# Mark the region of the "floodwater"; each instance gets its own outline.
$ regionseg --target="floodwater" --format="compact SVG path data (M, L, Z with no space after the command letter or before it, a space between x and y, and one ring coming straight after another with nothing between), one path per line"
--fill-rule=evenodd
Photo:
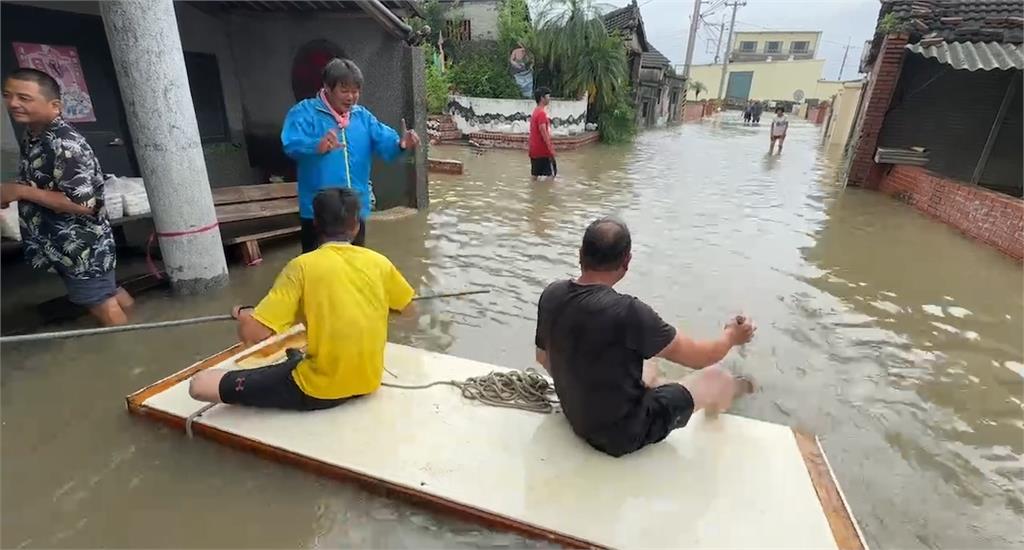
M817 432L870 546L895 548L1020 548L1024 543L1024 408L1024 303L1021 265L880 194L836 185L835 153L819 149L820 129L794 120L784 154L767 158L767 127L743 127L730 118L645 133L631 147L596 146L558 158L563 176L555 183L531 184L524 153L437 147L431 155L464 160L466 176L432 176L430 210L404 220L370 223L369 244L388 255L421 291L490 287L491 294L424 304L419 318L392 323L393 341L513 367L530 367L536 298L547 282L576 274L576 250L584 226L599 215L620 214L634 231L634 261L620 289L643 298L665 317L695 336L714 336L727 317L743 311L760 324L756 340L724 361L730 369L754 377L762 389L739 404L736 413ZM123 396L232 343L233 327L224 324L49 343L4 346L2 360L2 547L515 547L534 544L209 443L131 417L124 411ZM263 267L232 269L232 287L214 296L175 298L157 293L139 299L136 321L151 321L225 312L232 303L255 303L299 244L291 242L268 251ZM5 283L4 294L23 293Z

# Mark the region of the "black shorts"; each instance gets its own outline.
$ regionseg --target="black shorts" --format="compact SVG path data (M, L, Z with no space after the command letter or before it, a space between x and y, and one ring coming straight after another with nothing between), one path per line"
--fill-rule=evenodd
M290 348L287 352L288 358L279 364L253 369L243 369L230 371L220 380L219 389L220 400L227 404L255 407L305 411L327 409L338 405L351 398L323 399L308 396L299 388L292 377L292 372L303 358L302 352Z
M541 176L548 176L552 177L557 176L557 164L554 157L546 157L542 158L531 158L531 175L536 177Z
M687 424L694 411L694 403L690 392L680 384L672 383L648 389L636 411L613 428L599 435L585 437L588 443L596 449L612 456L619 457L636 451L648 445L659 442L666 438L670 432Z
M301 230L300 235L302 247L302 253L310 252L317 249L320 244L320 238L314 226L313 220L302 218L300 220ZM356 236L350 243L356 246L365 247L365 221L360 220L360 226Z

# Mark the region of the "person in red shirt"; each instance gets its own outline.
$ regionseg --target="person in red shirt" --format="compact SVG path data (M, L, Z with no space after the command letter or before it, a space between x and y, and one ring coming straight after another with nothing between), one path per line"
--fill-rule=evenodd
M551 135L550 120L546 110L551 101L549 88L540 87L535 90L534 95L537 105L531 116L530 123L529 146L529 154L531 161L531 173L533 180L537 181L539 177L548 177L552 179L557 175L557 165L555 159L555 151Z

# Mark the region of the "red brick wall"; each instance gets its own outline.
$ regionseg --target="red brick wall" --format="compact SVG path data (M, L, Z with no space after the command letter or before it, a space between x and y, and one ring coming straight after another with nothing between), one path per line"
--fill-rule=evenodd
M998 249L1019 261L1024 260L1024 200L945 178L920 167L910 166L894 166L890 172L881 175L878 189L953 227L974 238Z
M528 149L528 134L510 134L481 132L467 134L465 136L469 144L487 148ZM599 141L599 132L585 132L574 136L553 136L553 140L556 151L571 150Z
M858 121L860 131L854 151L848 177L848 183L868 187L876 187L880 173L873 160L880 131L901 71L908 35L889 35L884 40L874 64L864 97L862 108Z
M684 106L683 117L683 122L689 122L701 120L705 114L705 107L706 103L702 102L689 102Z

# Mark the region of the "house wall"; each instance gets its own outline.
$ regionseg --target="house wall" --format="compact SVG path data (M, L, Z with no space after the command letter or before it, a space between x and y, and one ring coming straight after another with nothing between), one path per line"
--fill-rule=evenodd
M750 99L761 100L778 100L793 101L796 90L803 90L806 99L826 99L830 96L818 97L818 82L821 76L825 60L802 60L762 62L747 62L729 63L728 73L750 71L754 72L751 84ZM701 81L708 89L706 97L718 97L722 66L720 63L711 65L695 65L691 67L691 80ZM728 86L728 74L724 85Z
M498 39L497 23L499 8L499 2L496 0L490 1L475 1L463 2L459 4L459 11L461 11L463 18L470 21L470 25L471 39L476 40L486 39L487 40L494 40Z
M403 117L425 137L426 133L425 102L421 113L414 80L417 63L422 64L422 55L416 55L412 48L398 41L366 15L318 13L314 16L298 13L279 13L267 14L240 12L225 16L243 103L245 134L251 162L262 168L265 178L275 174L289 179L294 177L294 162L284 154L280 140L281 125L288 111L297 101L292 88L292 69L295 58L301 47L314 40L327 40L339 47L344 55L356 62L363 71L364 81L360 103L372 111L380 121L397 129ZM425 195L426 178L425 157L421 164L417 155L417 162L397 162L389 164L374 160L372 175L379 209L397 206L416 206Z
M981 70L977 71L956 70L935 60L908 53L903 64L899 81L884 119L878 139L878 146L901 148L919 146L929 149L928 170L961 181L970 182L1004 97L1012 79L1020 79L1020 71ZM1020 196L1023 176L1021 166L1021 88L1016 86L1016 97L1009 103L1013 107L1003 119L1017 123L1007 127L1004 123L999 135L999 140L1009 140L1005 147L994 148L981 179L982 184Z
M244 120L241 90L229 38L225 31L226 20L205 13L192 6L178 2L175 8L183 51L206 53L216 55L224 98L224 105L230 136L229 143L205 144L203 148L211 188L260 183L260 175L250 164L248 152L244 137Z
M818 99L823 101L828 100L833 96L839 93L843 89L844 81L826 80L819 79L816 84L814 93L808 93L808 97Z
M967 185L931 172L924 168L911 166L894 166L891 171L881 176L878 189L955 228L967 235L996 248L1019 261L1024 259L1024 200L976 186Z
M529 122L536 103L531 100L497 99L471 97L454 95L449 98L448 111L461 132L465 134L486 133L525 134L529 133ZM552 123L552 134L556 136L566 136L584 133L587 107L587 98L579 100L552 100L548 107L548 113Z
M826 138L826 144L830 147L840 146L844 148L849 137L850 130L855 118L857 105L862 91L863 81L845 83L840 91L836 96L832 107L831 120Z

